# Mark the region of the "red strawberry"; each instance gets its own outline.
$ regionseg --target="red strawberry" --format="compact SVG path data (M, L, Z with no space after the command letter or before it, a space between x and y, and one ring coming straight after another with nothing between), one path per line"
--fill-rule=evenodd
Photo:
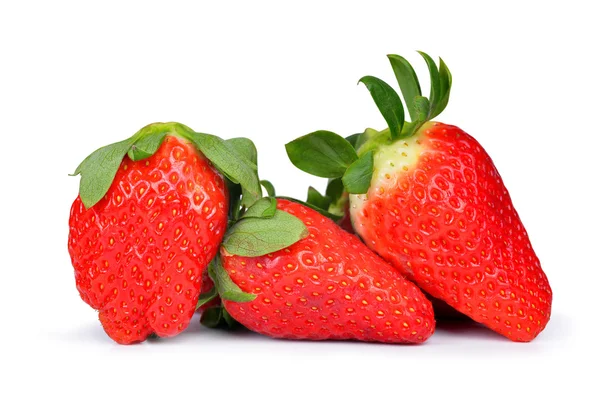
M312 204L317 206L323 210L329 211L331 213L336 217L336 223L344 230L353 234L355 233L351 220L349 200L349 195L346 191L342 192L340 198L336 200L331 200L332 204L328 198L332 197L330 195L320 196L324 198L319 200L314 200L314 192L313 194L309 188L309 201L312 197L313 201ZM467 317L454 309L442 300L432 297L431 295L425 294L426 297L431 301L436 319L459 320L463 320ZM336 181L337 180L332 180L329 185L327 190ZM324 203L328 205L319 207L319 203Z
M350 211L354 228L368 246L434 297L444 300L452 307L514 341L530 341L544 329L550 317L552 294L548 281L500 176L490 157L475 139L456 127L427 121L440 113L448 101L451 82L450 72L441 60L439 70L429 56L422 54L429 66L432 80L432 91L429 99L422 97L414 69L403 58L394 55L389 57L407 103L412 104L410 111L413 122L404 124L402 103L393 89L381 80L368 76L361 80L369 89L390 128L380 132L371 130L361 138L356 160L344 170L343 183L350 194ZM338 137L338 146L343 148L344 141ZM287 151L294 154L294 147Z
M354 227L370 248L381 255L429 293L444 300L458 310L513 340L529 341L544 329L550 315L551 292L548 282L508 193L491 159L476 140L456 127L435 123L426 124L411 137L379 149L375 156L373 179L367 195L351 195L351 214Z
M300 219L308 230L308 236L282 250L253 257L234 255L228 250L234 237L226 237L221 251L222 265L233 281L245 292L257 296L254 300L246 302L234 302L224 297L225 308L234 318L249 329L276 338L321 340L326 339L351 339L392 343L421 343L433 334L435 322L431 305L419 289L362 244L357 237L344 231L331 220L302 204L279 199L276 208ZM235 234L235 226L229 231Z
M83 300L99 312L99 318L107 334L118 343L127 344L144 340L153 333L161 337L174 336L186 328L194 312L200 291L202 275L207 265L216 254L227 224L228 192L224 179L211 163L197 148L203 144L206 134L196 134L183 125L172 123L157 123L146 127L128 140L98 150L88 157L76 171L82 176L79 196L72 205L69 223L70 229L68 247L74 269L77 287ZM221 165L224 159L216 159ZM214 153L207 151L214 159Z

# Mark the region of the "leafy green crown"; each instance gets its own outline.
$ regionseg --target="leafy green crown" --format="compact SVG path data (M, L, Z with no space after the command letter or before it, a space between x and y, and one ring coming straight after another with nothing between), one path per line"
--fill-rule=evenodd
M404 99L411 121L406 123L404 106L397 92L383 80L372 76L365 76L358 81L366 86L389 128L379 131L367 128L365 132L344 138L330 131L321 130L308 134L286 144L286 150L289 158L296 167L310 174L330 179L331 190L336 195L331 197L317 195L314 191L308 190L313 202L328 206L334 213L339 210L335 205L339 202L344 191L353 194L362 194L368 191L373 173L374 151L379 145L386 144L412 136L428 121L439 115L448 104L452 82L452 76L444 61L440 58L438 67L433 59L424 52L419 52L427 64L431 81L429 97L423 96L417 75L411 64L404 58L398 55L387 55L390 62Z

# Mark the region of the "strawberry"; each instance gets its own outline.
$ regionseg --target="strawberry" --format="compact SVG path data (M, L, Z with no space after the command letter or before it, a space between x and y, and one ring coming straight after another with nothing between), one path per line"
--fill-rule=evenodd
M434 330L435 322L431 305L418 288L371 251L355 236L344 231L331 220L312 209L300 203L277 199L278 215L299 219L303 230L298 241L282 249L259 251L256 245L267 239L262 236L248 237L248 227L243 220L231 228L224 240L221 252L221 277L217 266L217 279L230 278L229 282L239 287L246 298L236 302L222 296L225 308L238 321L249 329L275 338L320 340L327 339L350 339L391 343L421 343L430 337ZM277 227L274 232L285 233L291 229ZM257 228L264 231L267 226ZM261 220L254 219L257 225Z
M240 167L251 176L256 174L251 165L239 159L235 144L210 135L197 133L178 123L156 123L145 127L129 139L100 149L88 156L74 174L81 174L80 193L71 206L68 247L75 273L76 285L82 299L99 312L99 319L109 337L123 345L145 340L151 333L163 337L174 336L186 328L194 312L201 287L202 274L217 252L227 225L229 201L227 185L222 174L241 180L248 189L259 195L257 178L246 180L239 172L230 174L231 167ZM230 150L229 158L221 154Z
M413 121L405 123L402 103L397 93L382 80L367 75L360 80L366 85L388 125L388 129L377 131L368 129L357 140L357 152L342 138L330 132L318 131L288 144L287 149L291 160L300 168L313 174L330 178L339 178L350 195L350 213L354 229L367 245L428 293L495 331L515 341L531 341L543 330L550 318L552 295L550 286L500 175L488 154L475 139L457 127L430 121L442 111L448 102L451 84L451 74L441 58L439 68L427 54L421 53L429 68L431 77L431 91L429 99L423 96L413 67L403 58L394 54L389 57ZM316 153L328 158L317 164L311 156Z

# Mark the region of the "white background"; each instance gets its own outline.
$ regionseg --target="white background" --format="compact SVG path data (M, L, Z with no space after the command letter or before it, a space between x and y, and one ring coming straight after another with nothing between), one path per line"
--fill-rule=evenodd
M522 395L552 391L584 396L597 395L598 315L599 248L599 83L598 24L592 1L538 2L439 2L426 1L304 2L113 2L2 2L0 6L1 245L0 258L1 395L124 395L136 392L160 396L191 395L350 395ZM277 184L278 193L303 198L308 184L323 188L325 182L296 170L287 160L283 146L288 140L318 129L329 129L345 135L385 125L366 89L355 82L368 73L396 84L385 55L398 52L414 63L428 93L426 69L416 50L443 57L453 73L454 85L449 106L438 120L459 126L477 138L490 153L502 175L554 290L553 316L546 330L530 344L514 343L476 326L439 325L436 334L423 346L393 346L345 342L323 343L277 341L249 333L230 334L201 327L196 321L177 338L119 347L104 334L95 314L78 296L67 250L67 223L70 205L77 193L78 179L67 176L85 156L98 147L126 138L151 121L178 121L221 137L249 136L258 144L261 175Z

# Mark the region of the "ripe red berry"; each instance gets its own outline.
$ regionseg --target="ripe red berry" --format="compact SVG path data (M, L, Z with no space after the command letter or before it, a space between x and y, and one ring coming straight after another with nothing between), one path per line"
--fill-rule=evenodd
M277 338L322 340L327 339L351 339L392 343L419 343L425 341L433 333L435 325L431 304L419 289L371 251L355 236L343 230L331 220L304 205L280 199L277 203L277 208L295 216L303 222L308 230L308 236L288 247L265 255L250 257L231 255L223 248L221 255L223 266L233 281L245 292L257 295L254 300L247 302L234 302L223 298L226 310L239 322L254 331Z

